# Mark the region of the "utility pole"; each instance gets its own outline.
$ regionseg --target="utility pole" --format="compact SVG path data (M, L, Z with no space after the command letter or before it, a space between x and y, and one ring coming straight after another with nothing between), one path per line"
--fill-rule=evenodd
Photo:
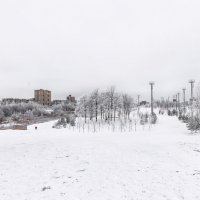
M186 112L186 100L185 96L186 92L185 94L186 90L186 88L181 89L183 90L183 101L184 113Z
M177 101L178 105L178 110L180 116L180 93L177 93L178 103Z
M193 102L193 97L194 99L193 94L193 92L195 80L191 79L192 80L189 80L190 85L191 83L191 105Z
M149 83L151 87L151 115L153 115L154 114L153 109L153 100L154 102L153 95L153 87L155 83L153 82L149 82Z
M175 100L176 112L178 109L178 104L177 97L177 93L175 96Z
M173 110L176 108L176 95L173 95L173 106L172 104Z
M194 96L193 98L193 92L195 80L191 79L192 80L189 80L190 85L191 83L191 97L190 101L191 109L191 116L193 119L193 102L194 98L193 100Z

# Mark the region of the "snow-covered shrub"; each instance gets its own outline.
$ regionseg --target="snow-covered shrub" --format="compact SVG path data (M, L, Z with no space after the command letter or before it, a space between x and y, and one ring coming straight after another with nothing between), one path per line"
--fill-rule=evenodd
M164 115L165 111L163 110L159 110L159 114L162 115Z
M61 118L57 121L53 127L54 128L59 128L66 127L67 123L65 118L63 117Z
M189 119L190 118L186 115L183 115L182 118L183 123L187 123Z
M62 110L62 105L60 104L56 105L54 105L53 108L53 116L57 117L58 116L62 116L64 113L63 108Z
M71 115L70 120L70 122L69 122L71 126L75 126L75 123L76 119L75 115Z
M54 128L60 128L64 127L65 128L67 124L72 125L70 126L75 126L75 118L76 120L75 115L71 114L68 114L62 117L57 121L53 127Z
M62 103L62 110L65 111L69 111L74 112L75 110L76 105L72 102L64 102L66 103Z
M189 108L190 110L189 115L190 115L188 119L187 124L186 124L188 129L193 132L195 132L200 131L200 84L198 84L197 89L197 95L195 99L196 100L194 100L190 102L191 104Z
M157 116L154 112L150 117L150 123L152 124L156 124L157 120Z
M140 123L141 125L145 125L145 119L143 115L140 119Z
M75 105L69 102L65 102L67 103L63 103L56 105L54 105L52 109L53 109L52 115L55 117L64 116L66 112L68 113L73 112L71 113L75 112Z
M34 116L35 117L44 116L50 117L51 115L51 113L47 111L47 107L44 106L34 102L30 102L26 103L22 102L23 103L14 103L4 104L0 105L0 111L1 109L5 118L10 118L10 116L13 121L26 120L32 120Z
M38 117L41 116L41 113L38 109L34 108L33 108L32 112L34 116Z
M74 114L67 114L69 115L65 115L66 120L67 124L70 124L71 126L75 126L75 122L76 118Z
M182 121L183 123L187 123L189 118L188 115L180 113L178 119Z
M200 130L200 120L198 116L196 115L197 116L193 116L189 117L188 121L187 122L187 126L188 130L193 131L191 132L196 132Z
M3 107L1 108L3 112L5 117L10 117L12 115L12 111L10 107L7 105L3 105L5 106L1 106Z
M172 115L175 116L176 115L177 116L178 115L178 111L174 109L173 108Z
M171 116L172 114L172 113L169 109L167 112L168 116Z
M181 115L179 115L178 118L180 120L182 120L183 116Z
M0 122L2 122L5 118L4 112L0 109Z
M11 118L13 120L11 121L19 122L22 117L22 114L16 113L14 113Z
M27 113L24 114L24 118L28 120L32 120L34 117L33 112L29 110L25 112Z
M143 125L147 124L149 120L149 114L147 113L143 114L141 114L139 115L140 119L140 124Z
M142 114L140 117L140 124L143 125L147 124L148 122L148 114Z

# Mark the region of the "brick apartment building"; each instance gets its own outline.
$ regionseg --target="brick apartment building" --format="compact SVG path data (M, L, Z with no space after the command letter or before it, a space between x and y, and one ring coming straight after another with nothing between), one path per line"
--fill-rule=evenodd
M75 98L76 97L71 96L70 94L67 98L67 102L76 103L77 102Z
M35 102L36 102L43 105L49 105L50 107L51 103L51 91L41 89L39 90L35 90L34 93L34 98Z

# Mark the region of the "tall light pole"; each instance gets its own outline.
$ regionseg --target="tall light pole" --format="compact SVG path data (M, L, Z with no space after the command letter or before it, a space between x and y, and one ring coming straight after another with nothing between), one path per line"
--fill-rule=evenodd
M177 95L178 105L178 110L180 107L180 93L178 91Z
M185 114L186 108L186 88L181 89L183 90L183 102L184 112Z
M192 80L189 80L190 85L191 83L191 105L193 102L193 97L194 99L193 92L195 80L191 79Z
M175 100L176 112L178 109L178 102L177 93L175 96Z
M192 80L189 80L190 85L191 83L191 98L190 102L191 108L191 116L193 119L193 100L194 96L193 98L193 92L195 80L191 79Z
M180 93L177 93L177 97L178 103L177 101L178 105L178 111L180 116Z
M151 115L153 115L154 114L153 109L153 100L154 102L153 95L153 87L155 83L151 81L150 83L149 81L149 83L151 87Z
M173 110L176 109L176 95L173 95Z

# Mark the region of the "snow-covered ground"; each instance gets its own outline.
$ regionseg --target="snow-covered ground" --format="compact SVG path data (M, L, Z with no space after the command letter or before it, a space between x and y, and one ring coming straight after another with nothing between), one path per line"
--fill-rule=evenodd
M147 128L143 131L142 129L136 132L120 133L105 132L101 133L84 133L66 129L51 129L53 122L38 125L38 130L34 131L34 126L30 126L28 131L16 131L8 130L0 132L0 200L126 200L183 200L200 200L200 135L192 135L186 130L185 125L178 121L175 117L159 116L159 121L157 125L150 130Z

